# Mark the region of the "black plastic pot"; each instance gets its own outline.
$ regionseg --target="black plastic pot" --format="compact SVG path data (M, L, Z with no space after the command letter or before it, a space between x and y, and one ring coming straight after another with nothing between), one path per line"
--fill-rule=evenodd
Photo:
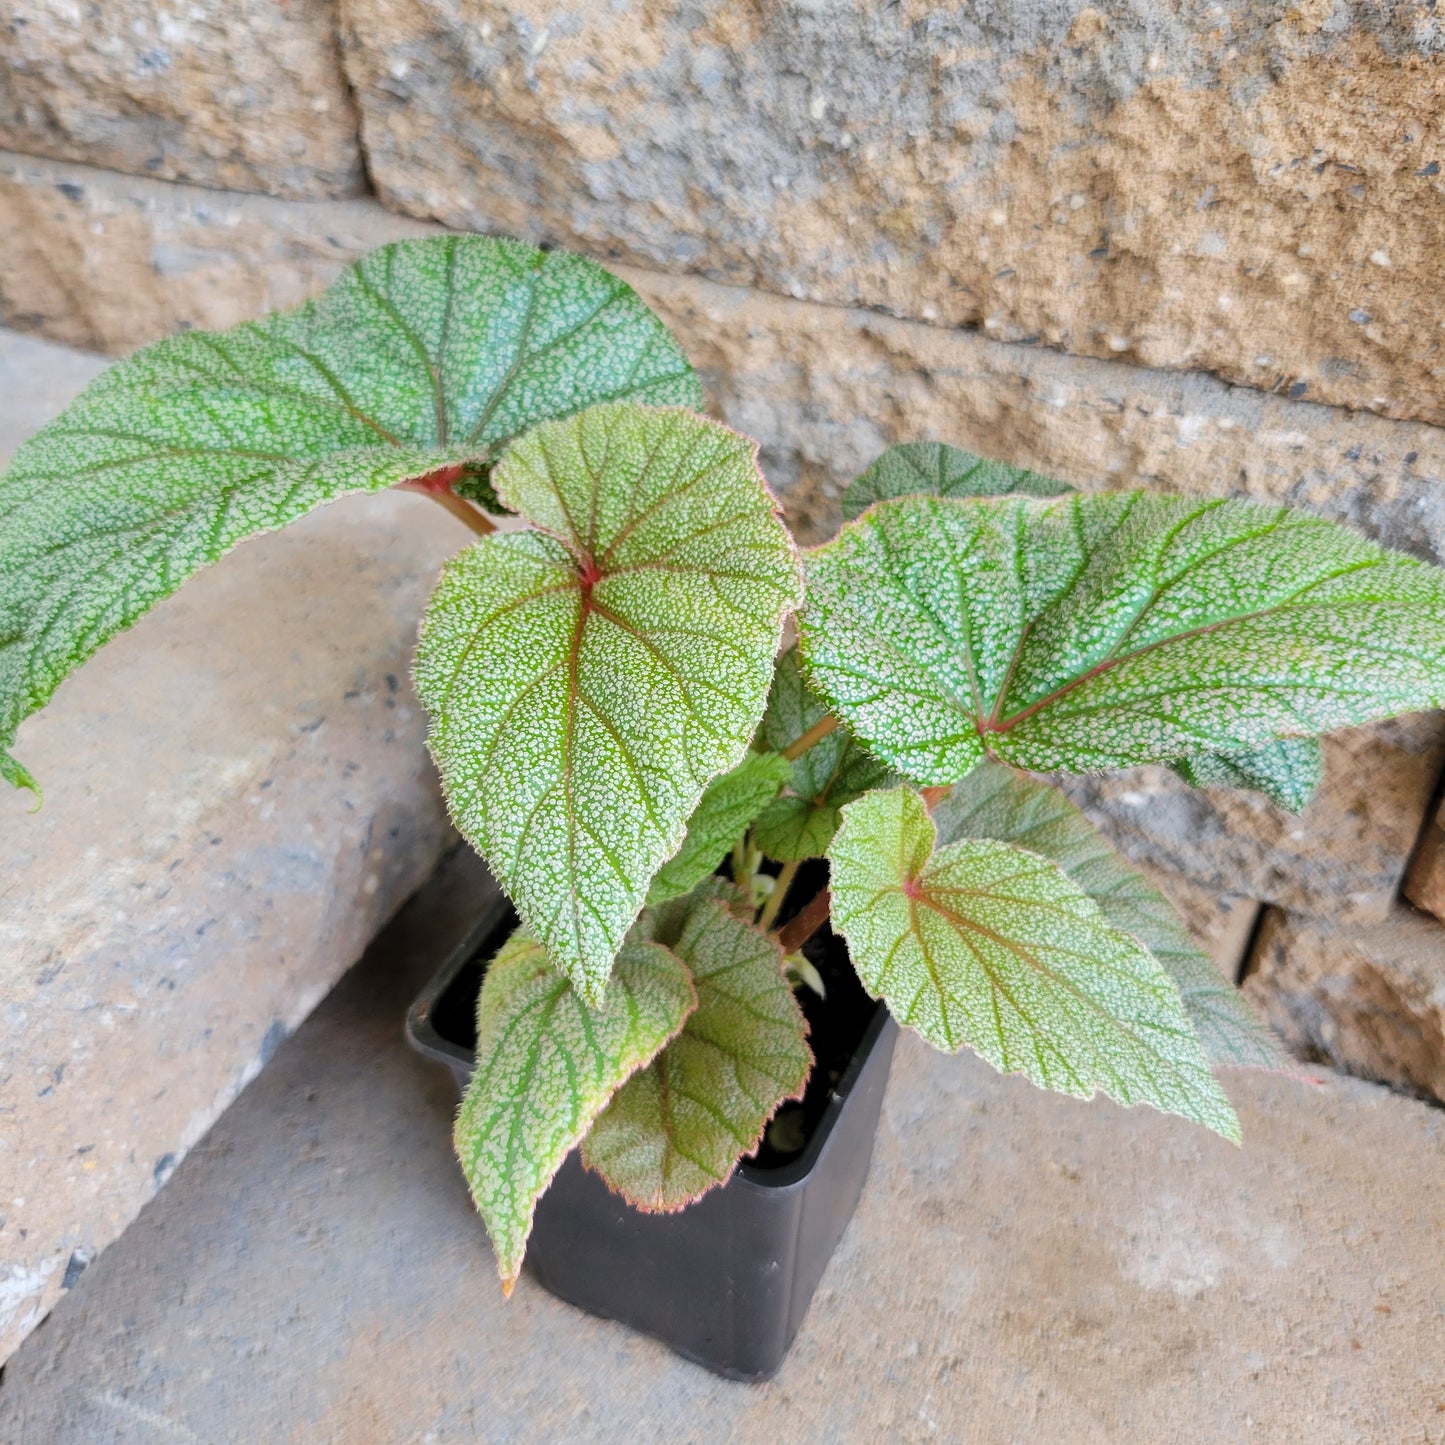
M854 1052L824 1100L800 1152L783 1162L770 1149L739 1165L730 1180L678 1214L646 1214L616 1196L571 1153L537 1207L525 1264L542 1287L571 1304L654 1336L685 1357L729 1378L757 1382L776 1372L800 1327L822 1274L855 1208L867 1174L898 1026L880 1004L873 1008ZM503 899L485 915L409 1009L407 1039L420 1053L448 1066L462 1090L474 1069L474 1010L486 964L515 926L515 915ZM821 947L842 951L841 941L825 940Z

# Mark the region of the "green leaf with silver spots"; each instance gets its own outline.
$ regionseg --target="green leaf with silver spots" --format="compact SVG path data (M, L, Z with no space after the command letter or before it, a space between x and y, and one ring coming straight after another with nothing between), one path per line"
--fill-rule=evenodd
M801 646L809 681L878 756L918 782L945 785L965 775L987 752L1029 769L1082 771L1261 748L1280 736L1310 734L1445 702L1445 573L1313 516L1241 501L1209 501L1135 493L1074 496L1056 501L913 498L881 503L807 558L808 602L801 620Z
M854 966L870 995L883 998L897 1019L950 1053L967 1045L1003 1073L1019 1073L1041 1087L1086 1099L1101 1091L1124 1105L1144 1104L1193 1120L1233 1140L1239 1137L1238 1121L1207 1064L1172 981L1140 941L1110 924L1096 903L1051 859L995 839L970 839L935 850L936 832L919 793L903 788L869 793L844 809L844 821L830 849L833 928L845 937Z
M1286 811L1298 815L1308 804L1321 782L1323 766L1321 746L1317 738L1280 738L1258 749L1240 752L1206 752L1171 761L1169 766L1190 785L1201 788L1224 787L1257 791Z
M655 943L629 943L618 957L606 1004L594 1010L549 963L542 947L526 933L514 934L489 966L477 1004L477 1062L455 1124L454 1141L469 1187L491 1237L505 1291L509 1294L521 1267L537 1200L617 1088L674 1037L697 1002L686 966L672 953Z
M281 527L330 499L454 471L467 491L486 496L485 471L509 440L537 423L613 398L697 406L701 392L689 365L663 326L627 285L591 261L506 240L452 236L384 246L347 270L322 298L221 333L191 332L159 342L101 375L61 416L18 449L0 487L0 776L25 787L33 782L8 752L22 719L42 707L61 681L110 638L246 537Z
M931 809L942 845L970 838L994 838L1052 859L1091 897L1111 924L1138 939L1152 953L1179 989L1186 1013L1211 1064L1289 1072L1294 1069L1243 996L1200 949L1163 894L1123 859L1076 806L1054 786L985 760Z
M754 443L689 411L610 405L536 428L509 450L492 475L499 497L539 529L484 538L448 565L423 619L414 680L432 721L429 740L458 829L483 853L529 927L589 1001L600 1003L614 955L643 904L652 876L683 844L686 825L711 780L741 762L763 710L784 620L800 597L797 557L756 466Z
M756 824L753 838L766 855L784 863L822 856L838 826L840 807L869 789L887 785L895 779L889 769L871 756L854 738L845 724L812 745L791 763L789 794L776 800L765 809ZM827 716L828 708L808 686L801 673L796 648L789 649L779 661L757 743L779 753L798 740Z
M674 949L691 971L699 1005L677 1037L615 1094L583 1143L582 1161L637 1207L650 1212L678 1210L729 1178L738 1160L756 1149L773 1114L784 1101L802 1096L812 1064L805 1019L784 976L782 953L776 941L733 913L722 899L704 898L693 909Z
M686 836L680 850L658 871L648 891L647 902L654 905L687 894L715 869L754 820L775 798L790 774L789 763L773 754L750 753L733 770L709 784L688 822Z
M1009 463L985 459L956 447L936 442L909 442L891 447L845 489L841 504L844 520L852 520L877 501L912 495L952 497L987 497L1017 494L1051 498L1071 491L1066 484Z

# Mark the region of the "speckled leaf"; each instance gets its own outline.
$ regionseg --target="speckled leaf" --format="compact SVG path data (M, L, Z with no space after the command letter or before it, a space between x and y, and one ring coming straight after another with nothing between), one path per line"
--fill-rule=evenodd
M910 442L889 448L843 492L842 515L846 521L855 518L875 502L906 495L929 495L949 497L982 497L1024 494L1042 497L1058 496L1071 490L1066 484L1012 464L985 459L958 448L938 442Z
M416 665L416 688L431 717L430 742L458 828L484 853L524 920L590 1001L600 1002L612 959L644 901L653 874L682 845L686 823L711 779L740 762L761 716L785 617L799 597L797 556L756 467L753 442L687 411L612 405L535 429L510 449L493 474L498 495L541 530L486 537L448 565L424 617Z
M1087 1099L1100 1090L1124 1105L1145 1104L1193 1120L1233 1140L1239 1137L1237 1119L1208 1066L1171 980L1140 941L1110 924L1097 905L1054 861L997 839L970 839L935 850L936 831L920 796L909 788L872 792L848 806L830 853L833 927L845 936L852 961L869 993L884 999L897 1019L943 1050L973 1049L1003 1073L1020 1073L1041 1087Z
M100 376L63 415L19 448L0 485L0 777L28 786L25 771L7 755L21 720L44 705L60 682L111 637L247 536L281 527L325 501L467 466L473 494L505 442L538 422L616 397L697 406L701 392L688 364L662 325L628 286L589 260L501 239L451 236L387 245L348 269L319 300L219 334L192 332L159 342Z
M790 774L789 763L773 754L749 753L736 768L709 784L687 822L687 833L680 850L658 871L648 891L647 902L654 905L688 893L714 870L748 827L775 797Z
M754 839L765 854L783 863L822 856L839 824L839 807L871 788L888 785L895 778L888 768L874 759L853 737L845 723L814 744L791 764L789 795L778 799L764 810L755 827ZM827 715L827 707L806 683L800 670L796 648L791 648L779 661L758 739L759 745L781 753Z
M1034 770L1088 770L1262 747L1278 736L1310 734L1445 702L1445 573L1315 517L1241 501L1209 501L1134 493L1075 496L1055 501L912 498L880 503L810 557L801 646L809 680L878 756L920 783L947 784L965 775L986 752Z
M699 1003L680 1034L615 1094L583 1143L582 1161L637 1207L649 1211L678 1210L729 1177L739 1159L755 1150L773 1113L785 1100L801 1097L812 1063L804 1017L784 976L782 953L774 939L733 914L721 899L703 898L692 911L674 950L691 969Z
M954 787L932 810L941 844L949 844L968 838L997 838L1052 859L1095 901L1109 922L1143 942L1178 987L1187 1014L1211 1064L1293 1072L1293 1068L1243 996L1199 948L1166 899L1143 875L1131 868L1074 804L1053 786L987 760Z
M1206 752L1171 761L1170 767L1188 783L1198 788L1217 787L1241 788L1259 792L1290 813L1299 814L1307 805L1319 786L1323 765L1321 747L1317 738L1280 738L1258 749L1242 752Z
M675 955L655 943L629 943L619 955L605 1006L591 1009L550 965L542 947L524 932L510 939L489 966L477 1005L477 1063L456 1119L454 1141L470 1188L490 1234L505 1292L510 1293L521 1266L537 1200L615 1090L674 1036L697 1003L687 969Z

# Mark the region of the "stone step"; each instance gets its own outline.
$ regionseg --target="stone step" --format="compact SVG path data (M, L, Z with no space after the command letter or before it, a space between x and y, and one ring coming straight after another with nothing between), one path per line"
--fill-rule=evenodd
M586 1316L542 1292L525 1272L508 1302L449 1140L457 1096L449 1074L407 1051L399 1028L405 1007L465 925L486 876L476 858L460 854L292 1039L119 1243L94 1265L8 1366L0 1393L0 1439L61 1445L101 1442L557 1442L1027 1442L1031 1445L1116 1445L1120 1442L1420 1442L1438 1440L1445 1398L1437 1348L1445 1289L1445 1111L1328 1073L1320 1084L1249 1072L1225 1077L1244 1127L1242 1148L1149 1110L1067 1100L995 1074L975 1058L937 1054L911 1034L900 1039L866 1190L780 1374L766 1386L727 1383L615 1324Z
M0 1360L4 1359L101 1249L117 1237L206 1130L432 869L452 836L423 744L423 716L407 681L418 615L444 559L467 542L466 530L421 497L393 494L340 501L282 533L251 540L113 641L20 730L16 751L45 787L45 806L32 814L29 794L0 791ZM103 361L0 332L0 437L7 448L61 407Z
M1353 926L1268 909L1259 929L1244 988L1291 1049L1303 1059L1325 1062L1362 1077L1388 1083L1445 1101L1445 923L1400 902L1383 923Z

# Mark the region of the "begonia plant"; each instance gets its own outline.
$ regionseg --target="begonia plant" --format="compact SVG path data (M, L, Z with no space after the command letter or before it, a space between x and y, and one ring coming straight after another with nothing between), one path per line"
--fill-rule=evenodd
M781 1104L803 1092L813 1060L796 992L814 972L799 950L826 922L842 940L864 989L925 1040L1065 1094L1153 1106L1237 1139L1239 1125L1215 1071L1281 1063L1275 1045L1151 887L1048 780L1055 775L1165 763L1196 784L1248 786L1297 811L1319 778L1321 732L1445 702L1445 574L1314 515L1240 499L1070 490L1037 474L927 441L893 447L847 488L837 537L800 552L759 469L756 443L700 413L701 387L676 341L629 287L592 261L507 240L455 236L386 246L350 268L321 299L218 334L178 334L113 367L18 452L0 482L0 774L39 792L14 749L18 727L101 645L234 546L344 494L404 488L438 500L479 535L447 564L422 620L414 675L451 816L514 903L522 925L491 963L478 1001L477 1067L456 1122L456 1146L509 1290L521 1266L535 1203L571 1149L642 1210L677 1210L728 1179Z

